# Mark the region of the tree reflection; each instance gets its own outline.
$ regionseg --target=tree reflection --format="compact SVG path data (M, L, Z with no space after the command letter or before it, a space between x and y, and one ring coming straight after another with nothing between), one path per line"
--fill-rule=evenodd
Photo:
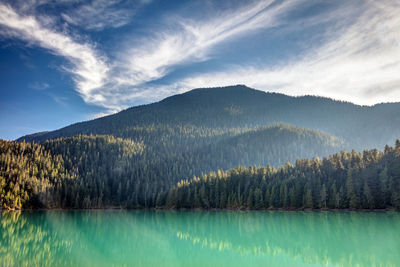
M328 266L398 266L400 262L400 213L352 213L318 212L276 212L236 211L216 212L195 211L181 212L173 211L77 210L69 211L3 212L0 217L0 266L113 266L131 265L142 266L180 266L209 264L210 262L221 265L239 266L244 263L260 265L272 262L279 265L287 265L312 264Z
M53 232L47 223L43 212L36 212L31 214L18 211L2 211L0 218L0 235L1 239L0 246L0 266L46 266L71 265L67 258L60 258L56 256L60 249L68 249L72 246L68 241L59 239L57 233Z
M228 250L241 255L251 255L258 256L262 255L271 256L282 254L292 257L294 260L300 258L306 263L310 263L324 265L331 264L343 266L397 266L400 262L400 256L398 252L400 248L400 216L396 213L385 214L381 213L345 213L323 212L195 212L183 219L175 234L178 239L187 241L195 246L206 247L220 251Z

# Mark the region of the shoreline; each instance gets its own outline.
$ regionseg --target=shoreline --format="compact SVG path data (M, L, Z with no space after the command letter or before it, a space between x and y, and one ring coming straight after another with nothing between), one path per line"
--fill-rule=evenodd
M221 211L268 211L294 212L358 212L362 213L375 212L400 212L400 210L392 209L384 208L386 209L333 209L325 208L321 209L301 208L276 208L258 209L236 208L222 208L224 209L216 208L205 209L201 208L182 208L178 209L174 208L135 208L113 207L104 207L100 208L37 208L17 209L9 210L0 208L0 212L9 212L42 211L62 211L83 210L87 211L92 210L125 210L129 211L134 210L157 211L212 211L216 212Z

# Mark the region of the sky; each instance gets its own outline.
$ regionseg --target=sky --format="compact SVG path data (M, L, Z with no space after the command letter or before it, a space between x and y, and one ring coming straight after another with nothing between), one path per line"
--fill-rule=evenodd
M30 133L57 129L70 124L114 113L132 106L158 101L166 97L196 88L243 84L260 90L295 95L318 95L365 105L387 102L400 102L400 1L396 0L294 0L245 1L241 0L199 0L193 1L175 0L137 0L133 1L107 0L0 0L0 138L11 140Z

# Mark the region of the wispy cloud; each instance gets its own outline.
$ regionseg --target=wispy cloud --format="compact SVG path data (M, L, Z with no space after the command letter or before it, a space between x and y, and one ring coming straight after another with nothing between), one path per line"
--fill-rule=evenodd
M28 86L33 89L36 90L40 90L38 91L45 90L51 86L48 83L44 82L39 82L35 81L37 82L30 83Z
M75 82L77 90L86 102L96 104L104 104L104 97L100 94L96 91L102 87L105 83L109 69L105 58L99 52L95 50L94 46L88 43L82 43L75 41L72 37L65 33L60 33L44 25L36 18L32 16L21 16L15 10L9 6L4 4L0 4L0 17L1 33L6 36L19 38L26 41L30 44L39 46L47 49L54 54L66 58L69 62L71 66L63 66L65 70L73 74L73 78Z
M68 97L61 96L53 94L54 93L50 93L48 94L58 105L66 107L67 105L68 107L68 99L69 101Z
M92 1L87 1L83 4L62 13L61 15L64 20L70 24L82 27L88 30L100 31L106 28L117 28L128 24L137 11L135 10L146 2L141 1L131 2L133 1L110 0L94 0Z
M129 23L135 15L137 10L143 6L149 4L152 0L130 0L126 1L122 0L11 0L3 0L11 2L9 3L20 12L27 14L39 14L46 13L50 15L48 11L51 10L54 16L52 19L56 20L61 19L70 25L76 26L87 30L100 31L107 28L117 28L125 25Z

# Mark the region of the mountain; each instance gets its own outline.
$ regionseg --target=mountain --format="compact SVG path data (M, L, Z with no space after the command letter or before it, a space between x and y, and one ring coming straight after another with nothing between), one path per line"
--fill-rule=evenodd
M142 140L147 143L154 143L155 136L149 136L147 132L156 133L157 139L160 135L167 139L172 135L196 135L200 138L204 137L206 132L214 131L213 136L224 134L234 129L255 128L280 123L318 130L342 138L354 148L358 150L369 148L383 148L385 144L393 143L400 135L400 103L389 103L370 106L360 106L348 102L336 101L331 99L313 96L293 97L281 94L263 92L241 85L216 88L195 89L185 93L169 97L159 102L130 108L115 114L89 121L74 124L58 130L21 137L18 141L40 141L79 134L106 134L124 138L129 138L135 141Z
M320 167L321 161L317 159L351 148L359 150L373 146L382 148L400 136L400 104L382 104L369 107L312 96L294 97L273 93L267 93L240 85L220 88L196 89L183 94L172 96L156 103L131 108L112 115L85 122L77 123L55 131L38 133L20 138L17 142L0 141L0 206L7 208L45 207L82 208L122 207L127 208L170 207L186 207L190 202L185 196L198 200L200 195L191 195L194 191L182 191L174 189L179 181L178 188L187 183L191 177L198 177L213 171L224 171L240 165L249 166L267 166L265 170L271 171L278 167L278 174L271 175L270 181L275 181L284 195L285 189L280 181L297 179L296 192L310 199L304 179L313 177L318 193L322 190L320 181L328 179L326 186L331 186L331 182L337 180L339 191L353 182L338 177L329 178L322 175L331 175L334 170L341 171L364 160L354 151L346 156L353 159L330 162L322 174ZM223 192L213 181L205 186L209 191L202 191L194 185L194 189L204 197L207 192ZM299 159L306 160L306 167L310 165L314 168L305 173L302 168L290 169L290 163L297 164ZM248 176L242 193L250 194L251 176ZM356 185L358 200L364 190L364 181ZM370 160L378 162L381 154L374 150ZM382 164L378 165L371 177L382 173ZM360 181L366 177L362 171L353 175ZM387 201L378 207L386 207L398 202ZM318 200L320 195L311 189L313 200ZM379 187L371 182L367 184L372 191ZM365 169L368 162L363 162L356 170ZM297 200L296 207L310 204ZM253 190L266 190L253 183ZM392 192L387 191L387 197L394 198ZM347 188L340 197L345 199ZM186 205L180 205L181 199ZM264 202L264 207L271 202Z

